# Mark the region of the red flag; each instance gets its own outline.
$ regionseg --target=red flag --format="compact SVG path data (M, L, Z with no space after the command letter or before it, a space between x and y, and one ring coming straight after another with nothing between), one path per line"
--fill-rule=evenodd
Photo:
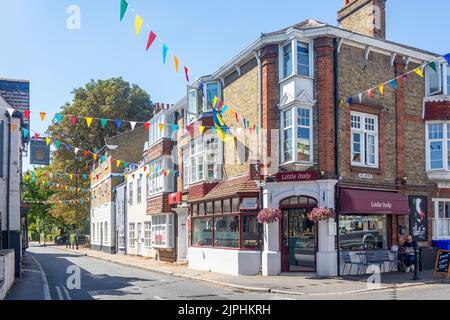
M236 122L239 122L238 117L238 115L235 111L234 115L235 115Z
M146 122L148 123L145 123L145 130L148 131L149 131L150 123Z
M75 125L77 121L77 117L76 116L72 116L71 119L72 125Z
M144 173L146 171L147 167L148 166L144 166L144 169L143 167Z
M188 72L189 74L189 70L185 65L184 69L185 71L186 81L189 82L189 77Z
M39 134L37 133L35 133L34 138L34 139L36 142L39 138Z
M368 96L369 98L373 98L373 94L371 89L369 89L368 92Z
M156 38L156 35L152 30L149 35L148 41L147 43L146 50L148 51L150 47Z
M89 154L89 153L86 149L83 154L83 157L87 157Z
M218 104L218 110L220 113L221 110L222 105L223 107L223 102L221 99Z
M31 117L30 116L31 111L29 110L25 110L24 113L25 120L26 118L27 120Z

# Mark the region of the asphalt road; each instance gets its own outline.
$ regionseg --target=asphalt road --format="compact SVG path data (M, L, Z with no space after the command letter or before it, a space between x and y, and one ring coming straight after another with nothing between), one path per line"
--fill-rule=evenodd
M219 287L205 282L175 277L136 268L124 266L105 261L68 252L50 247L34 246L27 250L23 264L24 274L22 278L17 280L7 296L7 300L176 300L304 300L401 300L450 300L450 284L429 285L400 289L396 289L344 295L329 295L299 296L264 293L243 292L238 290ZM80 270L79 284L74 277L74 271Z

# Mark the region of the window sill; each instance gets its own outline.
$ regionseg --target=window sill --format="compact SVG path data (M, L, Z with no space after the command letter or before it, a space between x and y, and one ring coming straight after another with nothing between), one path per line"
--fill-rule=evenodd
M370 167L361 166L351 165L350 171L353 173L364 173L371 174L380 175L382 174L382 170L380 168Z
M279 81L279 85L283 84L283 83L287 82L292 79L299 78L307 80L311 80L313 81L316 79L313 77L309 76L305 76L294 74L291 75L286 77Z

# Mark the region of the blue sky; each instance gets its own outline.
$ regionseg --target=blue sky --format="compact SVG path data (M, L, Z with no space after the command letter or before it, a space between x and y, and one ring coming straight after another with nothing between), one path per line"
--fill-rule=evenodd
M138 84L150 94L155 102L175 102L187 91L183 72L175 74L172 61L166 65L162 64L161 46L158 42L153 49L146 53L147 30L138 39L134 33L134 15L129 11L123 22L119 22L119 0L0 0L0 77L31 80L32 129L43 132L51 120L41 123L38 112L43 111L53 115L66 102L72 100L71 89L84 85L91 79L100 79L121 76L127 81ZM299 0L267 1L245 0L209 1L197 0L193 1L177 0L167 1L129 0L130 5L134 7L144 20L187 65L196 76L212 73L230 58L258 37L261 32L268 32L288 26L308 18L312 18L335 25L337 10L343 6L343 0ZM388 39L443 54L450 52L450 44L448 40L450 0L387 0L387 29ZM69 5L78 5L81 10L81 30L71 30L66 29L67 11Z

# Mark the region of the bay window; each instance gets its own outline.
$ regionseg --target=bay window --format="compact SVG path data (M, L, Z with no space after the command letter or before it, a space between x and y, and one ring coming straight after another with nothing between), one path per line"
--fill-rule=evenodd
M259 249L261 239L260 236L260 226L257 222L257 209L247 211L243 211L239 209L240 198L219 200L191 205L192 223L192 229L191 246L204 247L230 248L237 249L241 248L246 249ZM204 216L198 206L206 207L206 216Z
M212 111L213 106L214 102L214 98L216 97L220 100L220 86L219 82L209 82L211 83L206 83L205 88L206 86L206 106L205 111Z
M292 75L292 63L293 65L292 58L292 45L290 42L289 44L283 47L283 79Z
M427 146L428 170L450 170L450 123L443 123L445 122L436 123L427 123Z
M174 119L173 115L163 114L155 118L150 121L149 134L149 146L153 145L159 141L164 138L170 138L172 133L172 124L174 123ZM164 125L164 127L161 131L160 125Z
M151 174L147 178L147 195L153 195L157 194L161 192L171 192L173 187L173 181L170 176L166 176L166 170L172 170L172 161L168 157L164 159L160 159L152 162L148 165L151 167Z
M378 124L378 116L354 112L353 112L351 114L351 164L357 166L378 167L379 151Z
M312 108L295 107L283 112L283 128L282 132L283 136L283 163L298 162L305 162L309 163L313 161L312 144Z
M311 54L311 47L310 43L302 41L293 40L284 46L280 48L281 54L280 53L281 65L281 73L280 77L283 79L287 78L295 74L295 75L305 77L311 77L311 63L312 59Z
M216 137L211 136L197 139L191 142L190 146L185 148L183 154L184 176L184 186L186 187L191 184L206 180L220 179L222 175L221 170L221 164L222 146Z
M310 75L310 65L309 44L307 43L298 41L297 44L297 74L303 76L309 77Z
M211 111L214 103L214 98L217 97L219 101L221 98L221 86L220 82L216 81L208 82L203 84L203 92L200 88L192 87L188 87L187 100L187 111L186 115L187 117L185 123L189 124L193 122L198 116L205 112Z
M152 216L151 226L152 244L153 247L168 248L173 248L173 214L161 214L159 215Z

